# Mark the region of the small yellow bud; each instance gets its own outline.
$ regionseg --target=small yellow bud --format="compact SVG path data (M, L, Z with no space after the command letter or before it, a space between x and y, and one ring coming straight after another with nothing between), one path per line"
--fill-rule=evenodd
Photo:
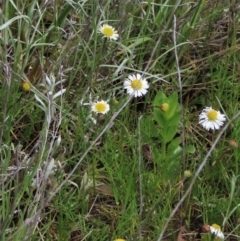
M27 92L30 91L31 87L30 83L24 80L23 79L21 86L23 91Z
M184 177L188 178L192 176L192 174L190 170L185 170L184 173Z
M167 103L165 103L160 106L160 107L163 112L168 112L169 110L169 104Z
M113 241L127 241L124 239L116 239Z

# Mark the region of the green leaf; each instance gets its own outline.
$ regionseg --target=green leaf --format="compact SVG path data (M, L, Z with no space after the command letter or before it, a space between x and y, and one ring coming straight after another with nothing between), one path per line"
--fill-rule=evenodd
M189 145L185 147L185 151L188 153L192 153L191 154L195 153L195 149L196 150L194 146L193 145Z
M158 122L159 126L163 128L163 127L167 127L167 119L160 107L163 103L167 103L168 99L167 98L163 92L158 92L158 93L155 97L154 102L153 100L154 112L154 117L157 122Z
M14 17L6 22L2 25L0 25L0 30L2 30L8 27L9 26L15 21L22 18L26 20L27 20L27 21L30 25L30 18L28 16L24 15L22 15Z
M155 97L153 104L154 108L154 116L159 125L163 128L168 128L166 127L178 125L179 121L180 121L181 113L179 112L180 106L178 102L178 94L175 92L167 98L163 92L159 92ZM162 106L164 104L168 104L169 106L169 110L167 111L163 111Z
M167 143L171 141L175 136L177 132L178 126L169 126L171 127L163 128L160 130L160 133L165 143Z
M174 153L174 152L178 147L180 143L180 137L176 137L178 138L174 138L169 144L167 150L168 155L170 155Z
M171 118L170 120L169 118L168 126L179 126L181 116L181 112L179 111L180 112L175 112L175 113Z
M169 113L169 118L170 118L174 115L176 111L179 107L180 106L178 102L178 96L177 92L172 93L169 97L169 102L170 106Z
M147 41L152 41L154 40L150 37L142 37L140 38L136 38L134 42L130 45L128 47L129 49L133 49L139 45L140 45Z

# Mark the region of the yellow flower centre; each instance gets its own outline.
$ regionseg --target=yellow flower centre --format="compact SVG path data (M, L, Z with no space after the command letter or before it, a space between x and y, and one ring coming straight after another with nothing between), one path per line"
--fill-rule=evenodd
M221 231L221 227L220 226L216 224L212 224L212 227L216 229L217 230Z
M135 90L141 90L143 85L141 80L137 79L133 79L135 80L132 80L131 85L131 87Z
M210 110L207 114L208 119L211 121L215 121L217 118L217 111L213 110Z
M114 35L114 32L113 28L108 27L104 27L102 31L105 36L110 37Z
M106 111L106 104L101 102L95 104L95 108L97 112L101 113L105 111Z
M169 110L169 104L167 103L165 103L160 106L162 107L160 107L163 112L168 112Z

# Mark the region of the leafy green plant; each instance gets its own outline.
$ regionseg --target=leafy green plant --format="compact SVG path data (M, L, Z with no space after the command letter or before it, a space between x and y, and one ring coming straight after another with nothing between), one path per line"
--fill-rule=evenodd
M149 117L143 118L143 123L142 121L144 136L144 141L149 142L152 148L154 162L156 165L156 169L161 170L161 175L167 180L172 178L181 173L181 158L184 151L187 154L196 152L194 146L189 145L182 147L181 144L181 131L180 127L181 111L180 105L178 101L178 96L176 92L172 93L168 98L162 91L158 92L153 101L153 118Z

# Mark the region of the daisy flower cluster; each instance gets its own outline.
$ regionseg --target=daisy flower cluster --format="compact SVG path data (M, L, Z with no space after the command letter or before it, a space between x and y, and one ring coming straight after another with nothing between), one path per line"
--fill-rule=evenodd
M149 86L148 82L147 81L142 75L138 74L132 74L127 77L124 82L123 85L128 94L133 96L136 97L140 97L146 94L148 90ZM104 36L102 37L111 40L115 40L115 41L119 38L119 34L118 33L113 26L106 24L104 24L99 26L98 31L100 33ZM92 102L91 107L92 112L96 113L97 114L101 114L105 115L109 112L110 108L109 104L104 100L100 100L102 101L98 101Z
M129 95L133 95L135 97L139 97L144 95L147 93L149 86L149 85L146 79L143 78L142 75L138 74L129 75L125 81L124 82L124 87ZM104 24L99 26L98 31L100 33L106 38L110 40L117 40L119 37L119 35L115 28L107 24ZM96 108L91 108L95 111L96 111Z
M203 126L207 131L212 130L218 130L224 123L226 119L225 115L216 110L211 107L206 107L199 116L199 124ZM140 97L146 94L149 88L149 85L146 79L142 75L137 73L138 74L133 74L128 76L125 80L123 84L124 88L129 95L136 97ZM116 41L119 37L117 30L112 26L107 24L99 25L98 32L104 36L102 37L107 39ZM96 113L102 114L106 114L110 110L110 106L106 101L102 100L103 101L98 101L92 104L92 111ZM170 107L166 104L161 106L161 108L165 113Z
M133 75L129 75L124 82L124 87L129 95L131 95L135 97L140 97L146 94L148 90L149 86L149 85L146 79L143 78L142 75L138 74L134 75L133 73ZM110 109L110 107L107 101L101 100L102 101L97 101L92 103L91 110L96 113L99 114L106 114Z

